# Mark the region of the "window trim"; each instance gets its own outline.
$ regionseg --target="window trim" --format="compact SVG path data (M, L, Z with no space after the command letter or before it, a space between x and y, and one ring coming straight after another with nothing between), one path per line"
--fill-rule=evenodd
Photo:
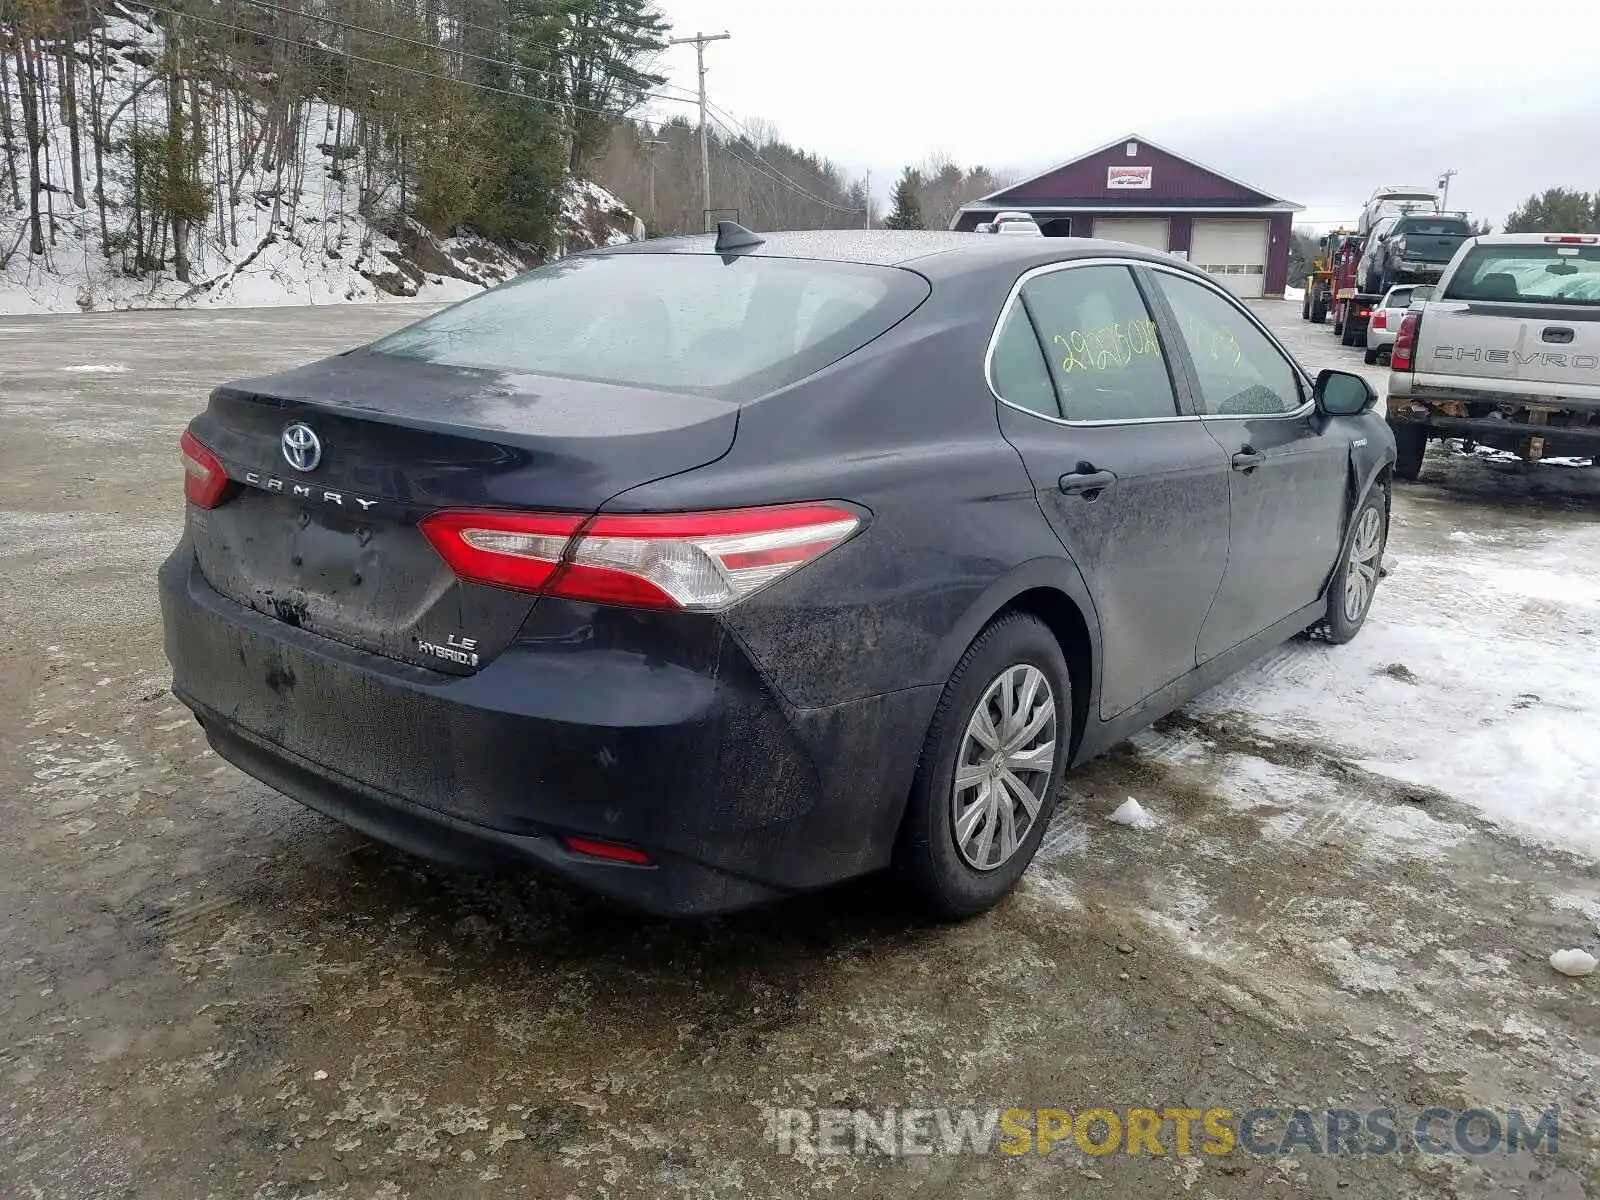
M1013 285L1002 305L989 339L984 362L985 382L996 401L1020 412L1062 425L1085 427L1155 424L1196 418L1194 414L1182 412L1186 398L1184 387L1174 373L1170 363L1165 363L1175 402L1175 411L1171 416L1083 420L1074 420L1061 416L1052 417L1008 400L999 393L993 381L992 362L1001 329L1013 306L1021 307L1025 318L1038 337L1037 327L1021 298L1021 289L1034 278L1073 268L1093 266L1115 266L1127 269L1151 320L1165 333L1164 324L1146 294L1136 269L1144 260L1099 256L1044 264L1025 271ZM1047 376L1057 396L1058 409L1062 412L1059 385L1050 366L1049 357L1041 345Z
M1315 409L1312 378L1274 334L1233 293L1206 276L1158 263L1142 263L1153 272L1161 272L1194 282L1209 290L1240 314L1261 335L1289 366L1300 387L1302 402L1296 409L1274 414L1215 414L1196 412L1196 419L1211 421L1245 421L1303 419ZM1203 405L1199 375L1186 343L1181 343L1181 351L1184 365L1197 409ZM1183 334L1176 327L1176 318L1164 293L1157 287L1157 293L1165 319L1173 324L1176 336L1181 340Z
M1219 421L1303 419L1314 407L1311 377L1280 341L1231 293L1201 273L1146 259L1100 256L1059 261L1030 268L1015 280L1002 304L988 340L984 360L984 378L989 391L999 404L1036 418L1071 427L1094 427L1144 425L1196 420ZM1165 294L1147 296L1139 268L1176 275L1204 286L1235 307L1287 362L1301 386L1304 402L1292 411L1274 414L1209 414L1177 411L1172 416L1089 420L1072 420L1063 416L1051 417L1001 397L993 381L992 362L1000 332L1012 306L1020 304L1020 291L1031 279L1063 270L1104 265L1128 267L1152 317L1164 337L1169 335L1180 339L1176 348L1182 359L1179 364L1167 363L1179 409L1193 401L1198 386L1187 345L1181 342L1181 331L1176 329ZM1182 385L1171 368L1180 364L1183 373ZM1053 387L1057 386L1046 355L1046 367ZM1024 308L1024 317L1033 322Z

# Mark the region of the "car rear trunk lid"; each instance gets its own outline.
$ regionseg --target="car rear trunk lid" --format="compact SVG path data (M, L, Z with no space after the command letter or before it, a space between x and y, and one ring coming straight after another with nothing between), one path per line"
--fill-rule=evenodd
M218 592L287 623L393 659L457 674L485 666L513 638L538 599L532 594L459 581L417 528L424 515L445 508L509 508L589 515L621 490L715 461L734 441L737 407L717 399L624 386L438 365L359 352L272 377L217 388L191 432L221 459L238 491L214 510L189 506L189 524L201 571ZM285 432L308 429L321 452L307 470L296 469L285 450Z

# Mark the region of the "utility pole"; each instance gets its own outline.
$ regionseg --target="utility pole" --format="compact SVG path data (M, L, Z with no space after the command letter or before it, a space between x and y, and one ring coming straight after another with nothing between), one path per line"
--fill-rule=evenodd
M1454 169L1447 169L1440 174L1439 185L1442 190L1440 205L1440 212L1448 211L1448 195L1451 178L1460 172Z
M703 210L707 215L712 207L707 124L708 120L707 108L706 69L704 62L704 51L706 44L713 41L730 39L731 34L727 32L709 35L697 32L694 37L671 39L668 45L692 44L696 47L699 105L699 137L703 191Z
M864 190L864 229L871 229L871 205L870 184L871 176L870 169L866 171Z
M647 139L645 144L649 147L648 153L649 159L649 207L651 221L653 225L658 223L657 218L655 163L656 148L669 144L666 140Z

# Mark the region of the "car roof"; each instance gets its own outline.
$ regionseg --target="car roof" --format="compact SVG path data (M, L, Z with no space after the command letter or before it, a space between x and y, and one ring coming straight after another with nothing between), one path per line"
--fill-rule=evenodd
M1109 255L1158 263L1198 273L1170 255L1127 243L1091 238L998 237L951 231L828 230L760 233L762 244L735 253L757 256L836 261L870 265L899 266L915 263L918 271L931 276L951 276L1013 262L1021 269L1053 262ZM714 254L715 235L688 235L627 244L595 252L606 254L651 253Z

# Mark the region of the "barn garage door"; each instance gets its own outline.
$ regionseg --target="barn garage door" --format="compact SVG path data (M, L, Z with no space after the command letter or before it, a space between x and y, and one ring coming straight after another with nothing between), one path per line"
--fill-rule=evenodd
M1197 219L1193 222L1189 261L1212 275L1241 297L1259 297L1263 294L1268 248L1269 221L1257 219L1231 220Z
M1094 219L1092 237L1127 242L1165 252L1169 249L1168 222L1166 218L1121 218L1099 217Z

